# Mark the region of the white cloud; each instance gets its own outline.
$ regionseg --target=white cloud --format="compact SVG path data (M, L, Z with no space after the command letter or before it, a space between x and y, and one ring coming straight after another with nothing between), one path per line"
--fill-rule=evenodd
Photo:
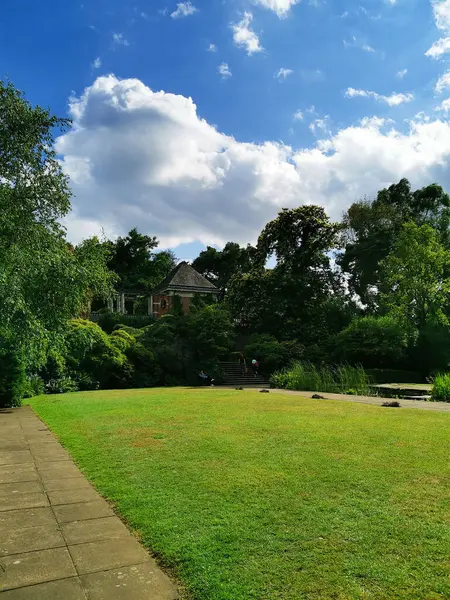
M292 7L300 2L300 0L253 0L255 4L257 4L265 8L273 11L281 18L286 17L291 8Z
M114 33L113 36L113 41L118 45L129 46L129 43L122 33Z
M439 58L450 51L450 37L444 37L446 38L441 38L433 44L430 48L425 54L427 56L435 59Z
M93 61L92 66L95 69L99 69L101 67L102 63L100 57L98 57Z
M345 93L345 96L349 98L359 97L363 97L372 98L378 101L383 102L391 106L398 106L404 103L412 101L415 97L410 93L406 94L400 93L393 93L389 96L385 96L372 91L361 90L361 89L348 88Z
M174 19L178 18L185 17L195 14L199 10L189 1L183 2L178 3L175 11L171 13L171 17Z
M310 123L309 128L313 134L317 136L322 135L330 135L331 132L328 125L329 121L329 117L327 114L325 117L316 119Z
M66 222L70 238L74 241L98 232L103 226L108 235L123 234L136 225L145 233L158 236L165 247L198 240L206 244L222 244L232 239L243 243L255 240L263 225L283 207L292 207L307 203L323 205L336 220L351 202L407 176L415 187L435 180L450 188L450 123L444 119L412 120L407 132L400 132L382 118L367 118L332 135L322 132L328 126L315 121L314 128L319 140L312 147L296 150L287 145L270 141L260 144L240 142L222 133L198 116L195 104L190 98L163 92L154 92L137 79L119 80L111 75L99 78L77 99L72 99L70 108L75 128L57 139L57 150L74 192L74 211Z
M289 75L293 74L294 71L290 69L282 68L281 67L277 73L276 72L275 78L277 78L279 80L285 80Z
M436 110L442 111L447 113L448 112L450 111L450 97L442 102L440 106L435 109Z
M436 25L439 29L447 32L450 31L450 0L431 0Z
M294 120L301 121L304 119L304 115L302 111L300 110L298 110L294 113L293 118Z
M211 43L208 48L208 51L213 53L217 52L217 48L215 44Z
M232 72L230 71L228 63L223 62L220 66L219 64L218 70L220 74L223 79L226 79L232 76Z
M450 71L448 71L440 77L437 82L435 86L435 92L440 93L450 86Z
M244 47L248 55L251 55L255 53L262 52L263 48L260 44L258 36L250 27L253 17L252 13L248 12L245 12L242 20L238 23L230 25L233 31L233 37L234 43L239 47Z
M409 70L405 68L405 69L398 71L396 75L398 77L396 78L402 79L407 75L408 71Z

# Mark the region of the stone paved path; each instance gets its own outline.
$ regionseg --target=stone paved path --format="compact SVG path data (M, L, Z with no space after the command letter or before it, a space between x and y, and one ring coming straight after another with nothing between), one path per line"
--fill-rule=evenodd
M53 435L28 407L0 412L0 600L176 600L179 596L173 584L85 478Z
M270 392L275 393L300 396L308 398L312 398L313 394L318 394L329 400L336 400L357 403L380 406L385 402L391 402L395 400L394 398L384 398L368 396L356 396L341 394L310 392L292 391L280 389L275 389ZM402 408L415 409L420 409L438 412L445 412L450 413L450 403L442 402L431 402L415 400L409 400L399 399L398 401Z

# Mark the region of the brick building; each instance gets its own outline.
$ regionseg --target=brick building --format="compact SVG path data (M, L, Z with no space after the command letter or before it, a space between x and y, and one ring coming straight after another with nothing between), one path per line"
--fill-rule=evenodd
M149 313L157 317L168 314L174 305L175 297L178 297L182 308L186 314L189 310L192 300L195 295L213 295L217 297L219 290L209 281L186 262L180 262L171 272L153 291L152 295L149 299Z

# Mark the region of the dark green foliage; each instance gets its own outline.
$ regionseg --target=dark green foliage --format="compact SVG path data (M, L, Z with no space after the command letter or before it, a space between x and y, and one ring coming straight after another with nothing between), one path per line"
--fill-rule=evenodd
M118 288L133 292L147 294L175 267L175 257L170 251L156 252L159 243L156 238L141 234L135 228L130 231L126 237L119 237L115 242L109 241L104 243L109 248L110 256L108 267L119 276Z
M219 288L224 296L229 284L231 278L238 274L248 273L251 269L253 261L255 257L255 249L249 245L245 248L240 247L238 243L228 242L221 251L209 246L206 250L202 251L192 264L193 268L206 277Z
M380 191L374 201L362 200L353 204L344 216L343 244L345 248L338 262L349 276L350 291L359 295L362 301L372 307L376 301L380 280L380 265L391 251L398 235L405 223L411 221L420 226L426 223L436 230L440 240L447 248L449 244L449 224L450 220L449 197L440 186L433 184L412 192L410 184L405 178L398 183Z
M138 329L149 325L155 322L155 317L148 315L126 315L105 310L105 311L100 312L98 323L101 328L107 333L112 333L117 326L122 325Z
M30 398L44 394L46 390L44 380L38 375L31 375L26 377L26 382L23 394L23 398Z
M5 339L0 336L0 408L20 406L21 400L25 395L27 391L26 367L23 355L12 345L7 343Z
M82 319L76 319L71 321L66 339L67 349L66 361L68 373L72 375L74 379L81 374L85 375L94 380L98 381L101 388L125 387L131 376L132 368L125 354L119 344L115 344L111 338L96 324Z
M260 371L268 375L287 366L293 361L301 357L303 348L294 342L280 342L274 337L267 334L256 334L251 337L243 350L248 362L255 358L260 364Z
M378 317L367 316L353 320L336 338L335 342L336 346L335 353L337 360L362 365L368 368L381 368L401 366L404 362L407 348L407 337L401 324L394 318L390 316Z
M47 382L45 388L47 394L57 394L70 393L75 392L79 390L76 380L68 376L56 379L52 379Z

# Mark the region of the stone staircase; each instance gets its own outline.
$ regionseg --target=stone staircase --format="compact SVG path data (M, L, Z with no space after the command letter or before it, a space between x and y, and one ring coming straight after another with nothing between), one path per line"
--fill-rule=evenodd
M224 377L224 385L240 387L270 388L270 383L266 378L260 374L255 377L250 365L248 365L248 372L243 375L241 371L241 367L237 361L221 361L219 365Z

